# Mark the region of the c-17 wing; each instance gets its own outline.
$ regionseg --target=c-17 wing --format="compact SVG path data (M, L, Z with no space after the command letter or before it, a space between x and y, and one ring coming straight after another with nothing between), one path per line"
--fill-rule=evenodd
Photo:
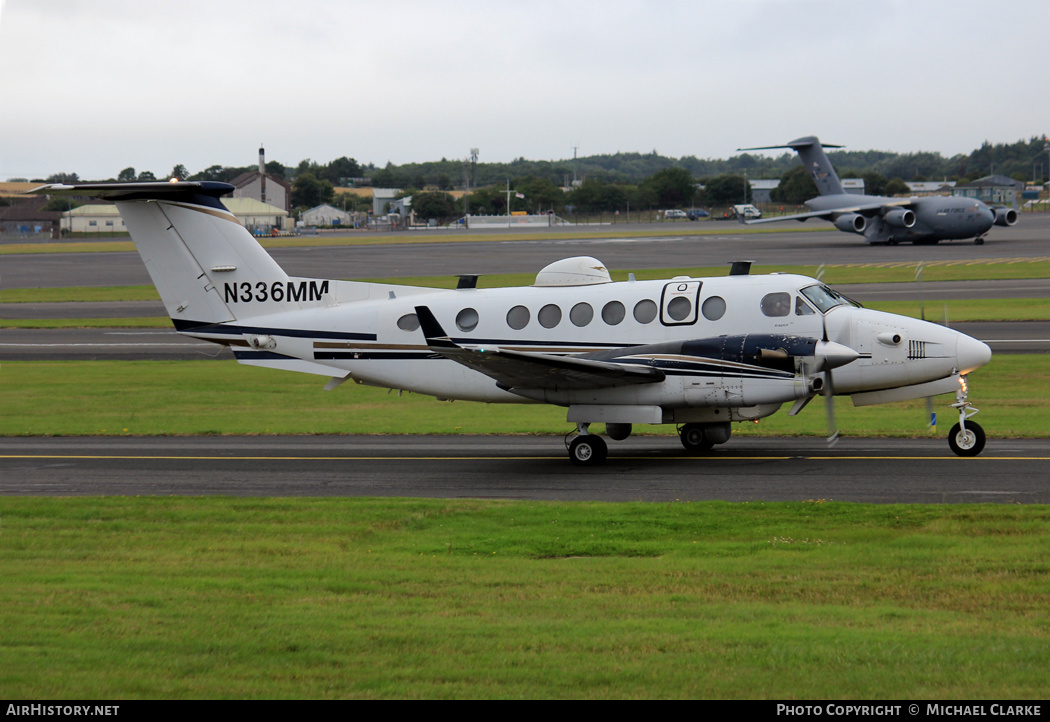
M762 224L790 220L804 221L810 218L819 218L831 221L844 214L855 213L866 216L876 215L886 208L899 207L907 208L913 205L913 199L895 199L882 202L831 208L803 213L748 220L740 218L740 222L746 225Z
M429 348L437 353L494 379L502 389L591 389L659 382L665 378L664 371L651 367L539 353L514 351L484 346L462 346L452 341L442 328L428 307L419 305L415 310Z

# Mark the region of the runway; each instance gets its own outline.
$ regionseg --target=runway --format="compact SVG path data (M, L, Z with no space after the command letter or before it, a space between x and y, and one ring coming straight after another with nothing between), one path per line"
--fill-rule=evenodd
M843 439L831 450L820 438L735 438L704 456L687 456L674 437L636 437L610 445L610 460L600 468L581 468L570 465L560 437L478 436L432 437L395 436L333 437L0 438L0 495L65 496L100 495L175 495L400 497L676 502L722 500L735 502L820 500L877 503L1050 503L1050 440L990 440L983 456L967 459L952 456L943 437L934 439Z
M644 236L652 224L629 224L581 227L564 233L569 237L548 240L539 233L517 232L500 241L471 241L469 233L449 231L397 233L386 236L384 245L332 246L270 249L271 256L292 276L351 279L444 275L536 272L553 261L576 255L595 256L612 270L635 271L640 269L721 266L744 258L762 265L817 265L898 264L915 266L921 262L1002 260L1040 258L1050 261L1050 214L1025 214L1015 227L995 227L982 247L960 241L928 245L869 246L851 235L832 230L756 232L731 223L707 222L704 227L718 232L711 235L685 235L699 226L683 225L683 236ZM15 254L4 257L4 288L145 285L152 283L139 257L135 252L108 253ZM601 238L578 237L601 232Z

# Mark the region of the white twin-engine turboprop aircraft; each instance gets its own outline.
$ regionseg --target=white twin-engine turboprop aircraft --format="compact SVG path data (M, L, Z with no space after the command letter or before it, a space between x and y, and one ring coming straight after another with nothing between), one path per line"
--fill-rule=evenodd
M606 443L588 427L599 421L613 440L627 439L634 424L677 424L685 449L702 451L731 438L731 422L762 419L789 402L794 416L816 395L826 395L830 420L832 395L850 395L857 406L955 393L959 421L948 436L951 449L959 455L978 455L984 446L984 431L969 419L976 411L967 402L966 374L990 362L989 346L944 326L861 308L813 278L788 274L748 275L749 263L737 264L726 277L614 282L600 262L590 257L567 258L541 270L533 286L477 290L475 276L463 276L456 290L289 277L219 201L233 186L214 182L165 183L48 185L32 191L38 194L77 194L108 198L116 204L177 329L182 334L230 346L241 363L329 376L328 390L346 380L452 399L507 403L546 403L567 407L567 421L578 425L567 451L574 464L599 464L607 455Z

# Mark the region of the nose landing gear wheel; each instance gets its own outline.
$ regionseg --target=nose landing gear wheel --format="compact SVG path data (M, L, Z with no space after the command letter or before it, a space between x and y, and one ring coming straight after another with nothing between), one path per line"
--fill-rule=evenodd
M967 422L964 430L960 424L953 425L948 438L950 448L957 456L977 456L984 448L986 438L982 427L976 423Z
M608 454L607 445L601 437L593 434L576 436L569 445L569 455L572 463L579 466L596 466L605 462Z

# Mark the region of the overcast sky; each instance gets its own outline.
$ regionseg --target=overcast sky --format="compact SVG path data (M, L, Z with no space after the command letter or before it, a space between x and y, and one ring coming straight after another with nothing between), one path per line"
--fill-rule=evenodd
M165 176L178 163L193 173L213 164L240 166L255 163L260 142L269 159L293 166L306 157L324 163L344 155L377 165L465 157L477 146L482 162L568 158L602 153L655 151L672 157L728 158L740 147L779 144L809 134L856 149L968 153L986 140L1002 144L1050 132L1050 0L740 0L730 1L528 0L0 0L0 180L75 171L83 179L114 177L127 166Z

